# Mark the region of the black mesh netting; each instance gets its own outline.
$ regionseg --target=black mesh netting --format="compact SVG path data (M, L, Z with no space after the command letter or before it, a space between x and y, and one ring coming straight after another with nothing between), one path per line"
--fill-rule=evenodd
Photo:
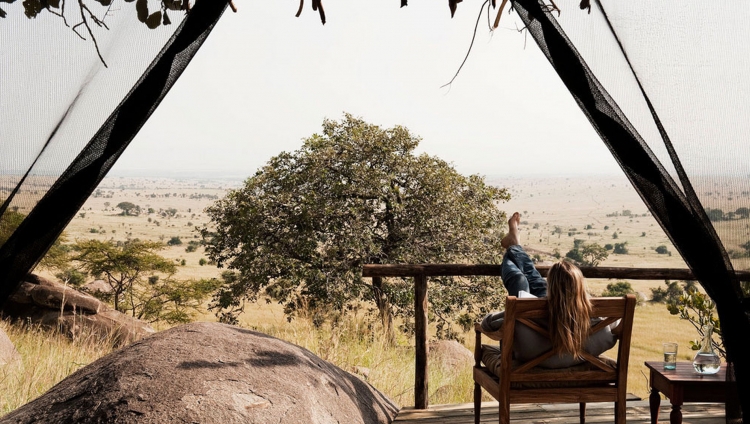
M0 22L0 189L0 305L4 302L49 248L121 154L180 75L206 38L227 5L227 1L199 1L190 12L167 9L166 4L178 9L179 2L77 2L28 0L14 4L0 3L5 16ZM31 21L25 15L36 16Z
M649 208L710 296L716 301L729 358L735 362L738 384L750 383L750 371L743 359L750 356L746 339L750 333L746 297L749 289L739 282L733 270L750 268L750 220L747 215L750 204L750 150L746 141L750 131L750 83L746 75L750 62L747 52L750 36L746 28L750 13L746 10L708 8L703 4L674 1L645 2L591 1L591 11L579 10L579 1L558 1L559 13L548 3L535 0L514 0L515 9L534 38ZM750 390L739 390L745 412L750 404Z

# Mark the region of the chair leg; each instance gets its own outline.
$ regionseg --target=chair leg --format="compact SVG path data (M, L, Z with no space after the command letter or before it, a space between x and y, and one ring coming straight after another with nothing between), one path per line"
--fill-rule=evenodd
M625 424L626 422L626 403L625 401L621 401L619 402L615 402L615 424Z
M585 424L586 404L585 402L580 402L579 406L580 414L580 424Z
M499 403L499 424L510 424L510 418L509 403L507 399L498 399Z
M481 404L481 386L475 382L474 387L474 412L475 424L480 424Z

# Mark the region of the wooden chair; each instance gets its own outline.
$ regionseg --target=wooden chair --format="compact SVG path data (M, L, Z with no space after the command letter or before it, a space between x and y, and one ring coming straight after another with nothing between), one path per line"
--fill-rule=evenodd
M588 354L584 355L584 364L562 369L545 369L536 366L554 355L551 349L537 357L523 363L513 359L513 343L516 326L521 323L549 339L549 333L539 322L545 322L548 318L547 300L542 298L536 299L519 299L510 295L506 301L505 318L500 330L490 333L483 332L479 324L475 324L476 335L475 366L473 370L475 423L479 424L481 408L481 387L499 401L499 423L506 424L510 422L510 404L529 403L580 403L580 423L585 423L585 406L587 402L615 402L615 424L624 424L626 416L626 400L627 376L632 326L636 299L634 295L628 295L621 298L593 298L593 317L605 318L591 329L591 334L619 320L621 321L612 332L617 338L617 361ZM483 354L491 355L493 349L500 352L499 365L494 364L495 374L482 362ZM500 348L482 345L482 334L500 342Z

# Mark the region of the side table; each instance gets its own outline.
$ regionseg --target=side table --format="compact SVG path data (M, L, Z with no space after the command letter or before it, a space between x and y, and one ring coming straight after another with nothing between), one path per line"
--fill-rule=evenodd
M672 408L670 415L670 424L680 424L682 420L681 405L685 402L713 402L724 403L726 399L726 392L730 383L726 383L726 364L722 362L722 369L715 375L701 375L695 372L691 362L678 362L675 370L665 370L662 362L648 361L644 364L650 369L650 392L649 402L652 424L657 424L658 420L660 401L660 392L669 398Z

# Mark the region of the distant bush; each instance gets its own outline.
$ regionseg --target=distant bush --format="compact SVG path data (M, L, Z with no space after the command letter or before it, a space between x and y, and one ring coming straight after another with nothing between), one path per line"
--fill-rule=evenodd
M661 245L657 247L656 247L655 251L659 254L668 254L670 253L666 245Z
M86 275L78 270L72 268L68 268L59 273L55 274L56 278L57 278L65 283L74 287L80 287L85 283Z
M617 232L615 232L617 231L613 232L612 237L613 239L617 239L619 237Z
M683 287L680 287L677 281L670 281L665 281L666 289L661 287L651 288L651 302L658 303L664 303L675 302L682 295L684 290Z
M188 253L196 251L197 249L201 244L201 242L196 240L191 240L188 242L188 246L186 248L186 252L188 252Z
M621 297L630 294L636 294L637 304L642 305L646 300L642 294L635 292L635 291L630 283L626 281L620 281L608 284L605 290L601 293L600 297Z
M606 288L601 294L601 297L620 297L629 294L635 294L635 291L632 287L631 283L624 281L620 281L613 283L609 283Z
M611 250L613 249L613 245L608 243L609 244L605 244L605 246L604 246L606 250Z
M614 244L613 253L618 254L628 254L628 250L626 246L627 242L622 242L624 243L616 243Z
M170 239L167 243L167 245L171 246L180 245L182 244L180 237L176 236L174 236L170 238Z
M202 266L206 265L207 264L207 260L205 258L201 258L199 261L199 265Z

